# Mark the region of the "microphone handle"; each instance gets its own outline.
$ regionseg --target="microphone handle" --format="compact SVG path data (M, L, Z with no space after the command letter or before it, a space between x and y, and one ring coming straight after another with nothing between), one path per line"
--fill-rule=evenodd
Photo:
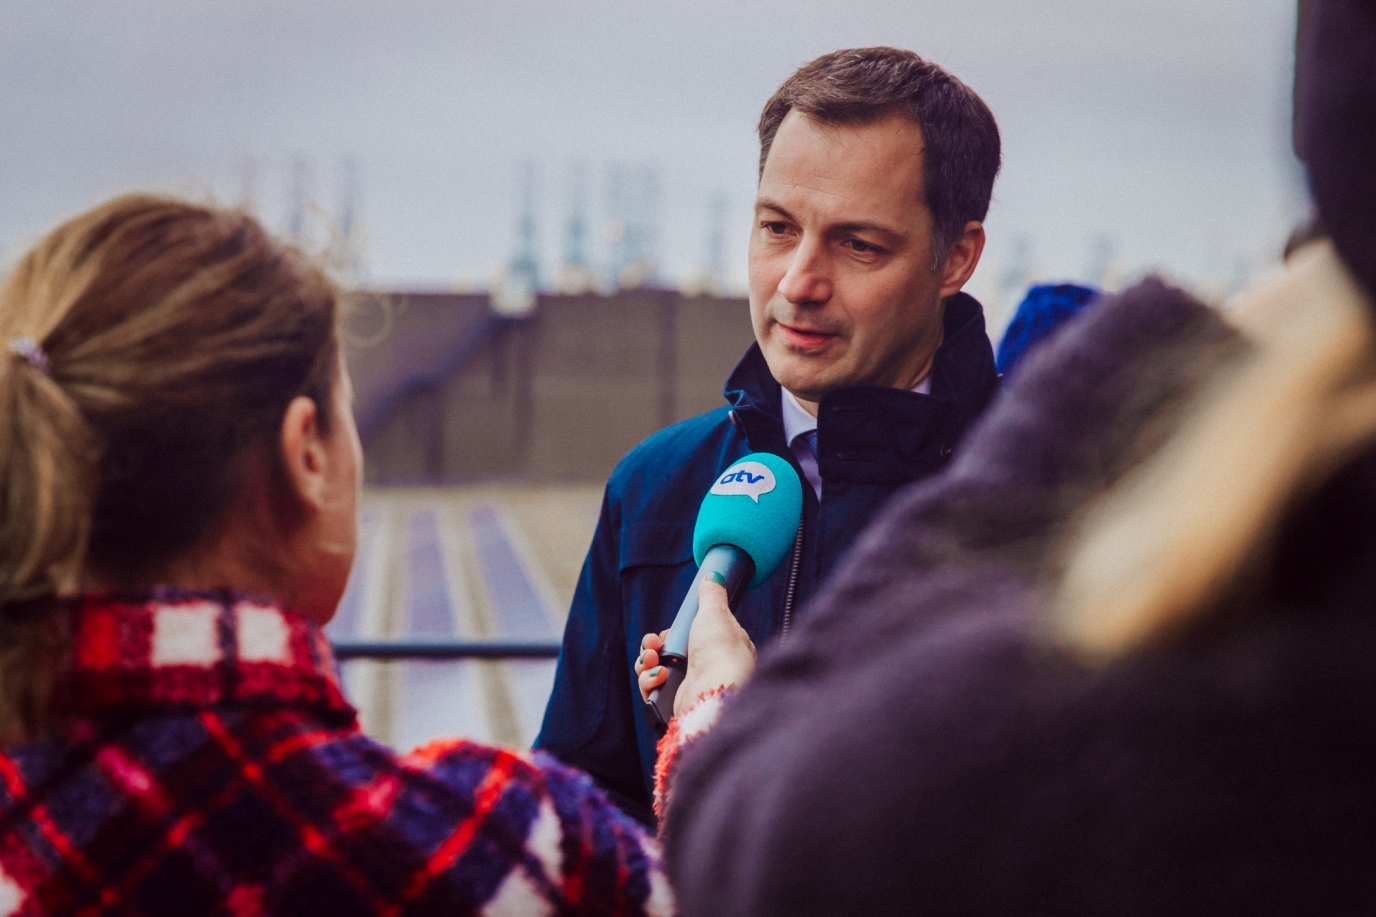
M646 702L646 710L651 724L657 735L662 736L667 732L669 720L673 717L673 706L679 688L686 675L687 667L687 657L676 654L660 653L660 662L667 670L666 681L652 692Z
M720 544L709 549L676 615L660 655L660 663L669 671L666 682L654 690L646 701L647 714L657 734L664 734L673 715L674 701L687 669L687 647L689 634L698 610L698 590L704 578L715 572L723 578L730 609L734 611L754 574L754 563L747 553L732 545Z

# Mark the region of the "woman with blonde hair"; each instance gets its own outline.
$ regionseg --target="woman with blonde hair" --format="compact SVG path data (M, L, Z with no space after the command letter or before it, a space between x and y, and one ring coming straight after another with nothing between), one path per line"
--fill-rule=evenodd
M1029 359L938 481L904 494L865 538L794 637L764 659L752 682L724 707L715 730L682 759L664 837L671 871L686 915L1368 913L1376 911L1376 729L1376 93L1376 1L1308 0L1300 5L1295 138L1327 238L1295 249L1282 275L1221 313L1153 279L1102 303Z
M118 197L58 227L18 263L0 296L0 498L0 914L667 914L673 907L655 843L582 775L536 756L457 741L437 742L402 757L363 736L339 686L328 643L321 633L344 591L355 548L361 456L336 329L336 293L321 271L245 214L149 196Z

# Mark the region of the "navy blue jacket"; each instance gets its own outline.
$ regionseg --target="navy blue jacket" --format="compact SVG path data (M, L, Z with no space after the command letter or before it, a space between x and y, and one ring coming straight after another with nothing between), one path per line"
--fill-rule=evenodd
M535 746L590 774L626 812L652 825L651 797L656 738L644 714L632 667L643 635L667 629L697 570L692 557L692 535L700 503L718 474L749 452L767 451L794 462L782 425L781 391L756 344L751 347L728 379L723 393L730 404L652 434L621 461L609 479L596 532L572 602L551 698ZM932 474L946 464L958 440L997 390L998 378L980 304L965 293L946 301L943 343L933 360L931 395L878 387L840 387L824 394L818 412L819 466L824 484L821 505L810 487L804 486L803 535L797 585L792 602L785 602L791 563L786 561L771 579L745 595L735 614L758 648L785 628L785 615L802 608L878 509L902 486Z

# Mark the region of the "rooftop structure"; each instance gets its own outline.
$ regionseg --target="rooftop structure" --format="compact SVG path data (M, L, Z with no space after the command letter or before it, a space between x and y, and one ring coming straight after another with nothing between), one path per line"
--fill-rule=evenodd
M670 290L641 289L610 295L538 294L529 314L515 319L493 309L486 294L372 293L359 297L348 333L357 420L364 447L367 481L376 484L432 485L484 481L603 482L622 455L655 430L723 404L722 384L754 338L745 299L685 296Z

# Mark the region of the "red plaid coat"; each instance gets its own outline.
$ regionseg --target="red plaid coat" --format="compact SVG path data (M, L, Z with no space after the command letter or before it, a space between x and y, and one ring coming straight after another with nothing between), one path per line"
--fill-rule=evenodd
M48 737L0 754L0 914L256 915L552 914L656 915L673 910L656 842L580 774L538 756L456 741L437 742L402 757L363 736L339 687L328 643L319 631L293 612L237 593L162 591L144 600L86 598L73 605L74 649L70 678L73 715Z

